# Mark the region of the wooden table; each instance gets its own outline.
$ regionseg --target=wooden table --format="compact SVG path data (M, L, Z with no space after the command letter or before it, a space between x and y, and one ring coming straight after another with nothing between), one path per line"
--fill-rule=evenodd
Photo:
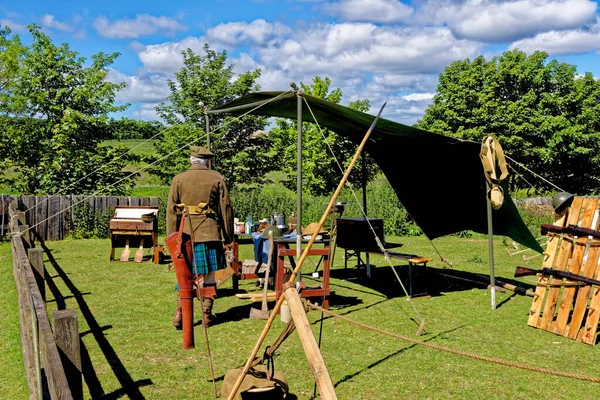
M323 304L323 308L328 309L330 290L330 239L315 241L314 244L308 252L308 256L321 256L323 260L322 285L317 288L304 288L300 293L301 297L306 298L320 298ZM277 300L283 294L282 286L284 282L285 268L285 258L288 257L294 269L295 265L296 248L290 248L290 244L295 244L297 239L275 239L275 243L277 252L277 264L275 284ZM315 248L314 245L322 245L322 248ZM302 243L308 243L308 240L302 240Z

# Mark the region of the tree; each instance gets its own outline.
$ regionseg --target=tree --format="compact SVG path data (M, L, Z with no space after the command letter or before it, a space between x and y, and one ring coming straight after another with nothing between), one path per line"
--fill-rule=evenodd
M12 96L15 85L21 66L24 48L20 41L19 37L15 35L11 35L11 31L9 27L0 27L0 116L9 112L8 106L12 103L10 100Z
M343 170L348 165L356 149L356 145L343 137L329 130L312 123L303 123L302 129L303 135L302 142L303 146L302 163L303 189L309 194L318 195L331 194L336 187L343 173L337 163L336 157ZM276 119L276 126L269 132L270 152L278 155L274 164L275 169L285 174L288 178L285 182L287 187L295 190L296 180L291 178L296 177L297 155L297 121L285 119ZM317 75L309 86L300 82L301 89L306 94L324 99L333 103L339 104L342 98L342 92L338 87L330 92L331 80L327 77L323 79ZM350 108L365 112L369 110L370 104L368 100L359 100L349 104ZM367 183L378 168L373 161L366 157ZM352 173L348 181L356 183L362 183L361 169ZM304 107L304 113L310 112Z
M21 66L24 48L20 41L19 37L15 35L11 36L11 31L9 27L0 27L0 126L5 127L9 125L11 121L9 117L13 103L14 90ZM11 152L11 147L9 137L5 132L0 135L0 170L4 170L8 164L8 158ZM0 184L5 181L4 177L0 177Z
M417 126L423 129L459 138L480 141L488 135L492 134L498 137L506 153L516 161L536 170L549 181L566 190L579 193L589 193L597 190L600 170L600 141L597 111L599 83L589 74L580 79L577 74L575 66L553 60L549 61L546 53L538 51L529 56L518 50L511 50L489 61L480 56L472 60L457 61L448 66L440 76L436 96ZM512 183L517 187L525 187L526 183L513 178ZM544 182L540 182L539 189L556 190Z
M24 52L21 70L14 88L11 109L13 123L7 125L7 136L11 144L10 165L14 167L18 175L14 185L19 191L36 194L47 193L58 194L75 192L84 194L100 191L106 194L124 194L133 181L133 177L127 177L122 170L127 159L121 150L110 147L100 147L99 143L108 128L108 113L124 110L127 106L114 106L115 93L124 86L106 81L108 68L119 54L93 54L90 66L85 66L86 59L71 50L66 43L59 46L54 45L49 37L36 25L30 25L29 29L34 41Z
M212 50L205 43L202 55L197 55L189 48L182 52L184 66L175 75L175 80L168 82L171 93L166 101L157 106L157 113L169 126L155 146L162 159L159 159L153 172L162 177L165 182L169 182L173 176L189 167L189 144L206 145L207 141L205 129L206 123L204 109L214 109L234 99L259 89L256 81L260 76L260 69L236 75L233 70L233 65L227 65L227 55L225 51L219 53ZM211 150L215 155L215 168L225 176L231 188L238 183L258 183L269 165L263 153L266 141L264 136L256 133L265 128L266 119L255 116L246 116L240 119L220 114L214 114L209 117Z
M128 118L124 118L117 120L111 118L109 125L110 125L110 136L106 139L116 139L120 140L127 139L148 139L153 138L159 134L164 128L162 124L158 121L153 121L133 120Z

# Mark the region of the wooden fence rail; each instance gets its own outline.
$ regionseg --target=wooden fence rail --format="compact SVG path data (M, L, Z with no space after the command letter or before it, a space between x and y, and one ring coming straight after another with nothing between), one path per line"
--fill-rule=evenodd
M29 390L29 399L35 400L48 399L74 399L71 390L48 317L44 295L45 291L40 289L40 283L45 286L45 281L35 276L42 274L42 279L45 274L42 263L41 270L39 264L34 270L29 259L39 259L39 255L33 255L35 249L29 247L29 242L24 238L28 233L22 233L28 228L19 219L19 215L14 209L9 207L8 211L10 224L9 228L12 240L13 274L18 294L18 298L21 340L25 372ZM77 347L80 340L77 336ZM31 257L27 254L31 251Z
M11 204L15 204L16 210L25 213L26 222L42 240L50 241L63 239L69 235L75 221L74 210L82 206L89 205L89 211L101 215L106 215L117 206L159 206L159 197L98 196L73 195L65 196L56 196L48 195L42 196L12 195L0 195L0 239L7 236L9 220L8 210Z

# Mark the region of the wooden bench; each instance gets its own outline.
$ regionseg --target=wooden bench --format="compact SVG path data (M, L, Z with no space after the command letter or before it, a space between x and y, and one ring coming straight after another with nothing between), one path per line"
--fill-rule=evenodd
M429 296L425 293L415 295L413 292L413 288L412 279L413 273L412 269L414 265L419 265L426 266L427 263L433 260L432 258L424 257L418 255L396 252L387 252L387 253L391 259L392 258L405 260L408 262L409 270L409 296L412 298ZM379 249L345 249L345 268L347 268L347 261L352 257L357 257L358 266L360 266L362 261L360 253L372 254L384 256L386 255ZM403 246L400 243L396 246L391 243L386 243L386 249ZM370 277L370 270L368 264L363 264L367 266L367 276Z

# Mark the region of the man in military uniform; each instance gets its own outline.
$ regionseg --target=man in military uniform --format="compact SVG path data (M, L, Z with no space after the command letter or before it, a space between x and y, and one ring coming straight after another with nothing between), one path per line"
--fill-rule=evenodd
M178 230L178 217L185 208L189 211L190 218L184 218L184 233L193 237L195 265L194 276L203 276L203 288L216 287L215 271L225 268L225 257L231 257L231 252L224 250L233 242L233 215L231 202L228 190L223 177L216 171L209 169L210 161L213 157L212 153L204 147L192 145L190 157L191 165L189 169L175 176L172 182L166 210L166 223L167 235ZM212 312L213 305L216 294L203 296L203 302L202 307L203 315L202 322L208 326L215 318ZM181 304L178 295L177 300L177 309L173 322L178 329L181 325Z

